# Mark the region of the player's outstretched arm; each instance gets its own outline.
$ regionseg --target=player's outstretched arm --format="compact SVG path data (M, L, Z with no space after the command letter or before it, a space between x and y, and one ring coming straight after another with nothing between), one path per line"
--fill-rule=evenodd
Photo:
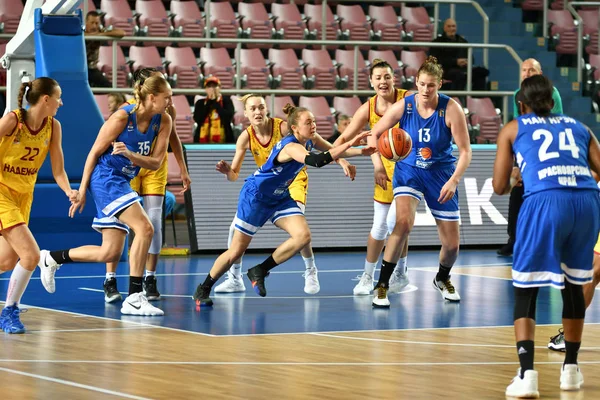
M494 165L492 185L495 193L501 195L509 193L512 189L511 180L511 176L513 168L514 158L514 154L512 148L512 144L516 136L518 129L518 122L513 120L506 125L505 125L498 135L497 142L497 152Z
M240 170L244 160L247 148L249 150L249 134L247 129L241 133L236 142L236 150L231 164L227 163L225 160L221 160L217 163L216 168L217 171L225 175L226 175L228 181L235 181L238 179Z
M366 125L369 121L369 102L367 102L362 105L359 108L355 113L350 122L350 123L341 135L334 141L333 146L334 147L338 146L354 139L357 135L361 133Z
M344 174L354 181L356 174L356 167L343 158L337 160L338 164L343 168ZM318 134L316 134L314 142L315 144L315 148L321 151L328 151L332 149L334 145L324 139Z

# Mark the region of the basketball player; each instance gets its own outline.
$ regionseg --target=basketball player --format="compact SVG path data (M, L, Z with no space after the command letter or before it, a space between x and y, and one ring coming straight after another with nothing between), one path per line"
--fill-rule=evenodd
M154 233L147 257L145 277L143 283L143 292L149 301L157 300L161 297L157 288L156 269L162 245L162 221L164 197L166 190L168 171L168 156L165 152L165 156L158 170L150 170L142 167L137 176L131 180L131 187L143 198L143 207L149 217L154 229ZM177 134L175 122L176 110L172 104L167 108L167 112L171 117L173 122L169 138L169 143L180 169L183 188L182 193L187 191L191 182L185 161L181 142ZM110 303L122 299L121 295L117 288L116 271L119 261L107 263L106 277L103 284L105 302ZM134 73L134 84L143 84L144 80L154 75L162 77L162 73L154 68L142 68ZM130 99L127 104L136 104L136 99ZM151 150L155 147L156 138L152 145Z
M390 307L387 295L390 279L413 225L418 204L424 198L436 222L441 243L439 271L433 281L433 287L440 292L443 298L450 301L460 301L460 297L450 279L450 271L458 255L460 239L459 226L459 209L457 187L460 180L470 163L472 155L465 116L462 108L457 102L438 91L442 84L442 69L435 57L429 56L417 72L417 94L411 95L393 104L372 130L368 141L370 146L375 146L380 135L397 124L411 135L413 146L410 155L396 164L393 177L393 188L396 213L396 221L385 250L379 280L373 302L374 307ZM452 154L452 143L453 139L459 150L459 158L455 167L456 158Z
M393 198L393 192L390 184L394 169L395 163L382 157L377 153L372 156L375 173L374 202L374 213L372 229L368 236L366 257L364 271L358 283L353 290L354 295L369 295L373 289L373 279L376 266L388 235L388 229L386 220ZM394 73L392 68L386 61L379 59L374 59L370 68L370 83L377 93L359 108L353 116L350 124L339 138L333 144L338 145L351 140L360 133L367 123L372 129L390 106L411 93L405 90L394 88ZM409 282L407 275L407 257L408 241L407 239L396 269L390 279L390 291L399 293Z
M533 368L536 299L540 287L549 286L560 289L563 299L562 314L566 348L565 361L561 368L560 385L561 390L579 390L584 380L577 364L577 357L581 342L586 306L582 286L593 281L592 263L594 244L600 229L600 203L598 188L590 170L600 172L600 145L589 129L574 119L561 114L551 114L553 86L549 79L542 75L536 75L522 81L518 99L521 116L507 124L501 131L497 140L497 153L494 166L493 187L496 194L509 194L515 180L511 175L515 156L520 170L525 189L524 200L517 223L517 240L515 244L512 276L515 289L514 324L520 367L516 376L506 390L506 395L521 398L538 398L538 373Z
M49 151L52 164L52 172L57 184L72 202L77 199L77 191L71 189L64 167L64 160L61 142L62 138L61 124L54 117L62 104L61 97L61 88L55 80L44 76L29 82L21 84L17 100L18 108L0 118L0 157L2 164L0 175L0 274L12 270L5 306L0 316L0 328L5 332L11 334L20 334L25 332L25 328L20 319L19 303L40 258L40 249L28 227L29 218L37 174ZM30 104L28 110L23 109L23 98Z
M45 288L52 294L55 290L54 274L61 264L76 262L117 262L123 250L126 236L131 228L135 234L130 251L130 274L129 295L124 301L120 313L134 315L163 315L163 311L151 305L142 292L144 266L154 233L152 222L140 204L141 199L131 187L130 182L138 173L141 168L156 170L161 167L167 148L167 143L172 127L171 117L165 112L171 102L172 91L169 84L162 76L152 76L133 87L136 104L124 107L117 111L105 122L86 160L78 198L70 208L70 216L84 208L88 187L94 199L98 213L91 226L102 233L102 246L86 246L56 251L42 250L40 259L41 278ZM152 150L152 144L156 137L156 142Z
M236 142L236 151L231 165L222 160L217 163L216 170L227 176L228 181L237 181L247 149L251 151L257 167L261 167L267 160L274 145L283 138L283 133L288 131L288 124L281 119L267 117L268 112L265 100L262 96L254 94L248 94L240 98L244 106L244 115L250 120L250 126L241 133ZM306 268L304 275L305 281L304 291L308 294L317 294L320 290L320 285L318 279L318 273L311 245L310 243L300 251ZM227 274L227 279L215 288L215 293L222 293L245 292L245 287L242 277L242 258L234 262ZM290 195L304 214L307 197L308 177L305 167L300 172L289 187ZM354 166L350 165L346 160L340 158L339 163L344 169L345 173L353 179L356 171ZM229 247L235 231L235 219L230 226L228 242Z
M213 285L247 249L255 233L269 220L290 234L290 238L282 244L263 262L247 271L247 275L257 293L262 297L266 296L265 279L271 269L284 262L310 243L311 234L302 210L290 195L289 187L306 165L322 167L341 157L350 157L362 155L370 155L376 148L351 149L352 145L357 145L368 133L361 134L352 141L334 148L316 132L315 117L308 109L287 104L283 111L288 115L289 134L275 145L267 161L253 174L248 177L240 193L235 221L235 232L228 250L218 257L204 282L198 286L193 297L198 306L211 306L210 292ZM310 152L313 147L328 150L318 154Z

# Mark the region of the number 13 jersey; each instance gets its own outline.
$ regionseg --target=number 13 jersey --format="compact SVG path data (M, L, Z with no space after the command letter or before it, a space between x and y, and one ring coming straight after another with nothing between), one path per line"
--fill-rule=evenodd
M11 111L16 115L18 122L14 131L0 139L0 159L2 163L2 171L0 177L0 183L14 191L20 193L33 193L34 188L38 172L46 157L49 148L49 144L52 136L53 118L49 117L44 120L40 129L36 131L30 129L24 121L24 117L20 109Z
M521 171L525 192L524 197L537 192L554 189L599 189L591 174L588 162L588 154L589 142L591 138L588 129L578 121L568 116L554 114L547 117L540 117L532 113L518 117L518 132L513 145L513 150L516 155L518 164Z

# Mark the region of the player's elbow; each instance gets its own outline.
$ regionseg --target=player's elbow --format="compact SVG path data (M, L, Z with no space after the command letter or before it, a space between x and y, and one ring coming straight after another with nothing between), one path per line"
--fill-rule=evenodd
M506 186L507 188L507 184L501 179L494 178L492 181L493 190L496 195L503 195L507 193Z
M305 164L313 167L320 168L334 161L329 151L324 152L316 154L312 153L307 154L304 161Z

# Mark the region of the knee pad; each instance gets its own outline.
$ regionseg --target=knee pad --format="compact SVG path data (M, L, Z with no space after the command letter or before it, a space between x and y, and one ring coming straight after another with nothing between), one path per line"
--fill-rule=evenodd
M582 286L573 284L565 280L565 288L561 292L563 300L563 310L562 317L566 319L584 319L586 309Z
M382 204L374 201L374 212L373 223L372 228L370 233L372 237L376 240L385 240L388 233L388 229L386 220L390 206L389 204Z
M162 212L163 196L144 196L144 207L154 229L154 233L149 250L149 254L159 254L162 246Z
M514 319L515 321L521 318L529 318L535 320L536 308L537 297L539 289L538 287L530 288L524 288L514 287L515 298Z
M395 203L392 203L387 214L386 222L388 231L388 236L389 234L390 236L394 229L396 222L396 208Z

